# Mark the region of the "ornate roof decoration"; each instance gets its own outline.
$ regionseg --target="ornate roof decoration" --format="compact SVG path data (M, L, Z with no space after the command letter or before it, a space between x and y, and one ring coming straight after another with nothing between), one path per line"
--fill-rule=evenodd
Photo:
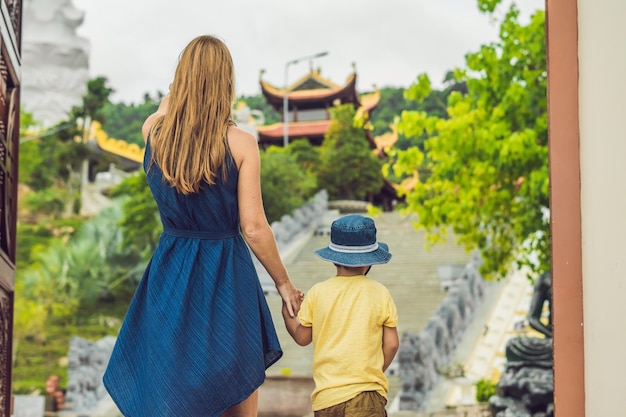
M329 106L338 98L343 103L351 102L358 108L360 105L356 91L356 73L352 73L348 78L344 86L340 86L325 78L320 75L320 69L313 70L286 88L279 88L261 79L260 82L262 92L269 104L271 105L279 112L282 108L284 96L286 91L290 107L296 107L301 109L312 108L318 108L321 102Z
M376 145L375 153L380 156L385 154L387 149L392 148L398 140L398 133L397 126L393 123L390 127L391 131L378 136L374 137L374 141Z
M360 96L360 102L361 106L359 110L369 112L377 107L380 101L380 90L376 89L373 93L365 94Z
M289 111L291 120L288 125L290 138L307 137L311 143L320 145L330 124L330 118L329 109L338 104L352 104L367 122L367 116L378 104L380 100L380 93L378 89L371 93L360 96L356 90L356 68L353 67L353 71L348 77L344 85L339 85L321 76L321 71L312 69L304 76L285 88L279 88L263 80L264 70L260 74L260 83L263 94L268 102L276 111L283 113L284 96L287 95ZM283 142L284 126L282 121L272 125L264 126L257 126L260 144L278 144ZM370 132L366 129L366 137L372 149L377 148ZM311 111L318 111L314 121Z
M391 184L401 197L408 192L413 190L419 181L419 175L417 170L414 170L412 176L404 179L398 184Z

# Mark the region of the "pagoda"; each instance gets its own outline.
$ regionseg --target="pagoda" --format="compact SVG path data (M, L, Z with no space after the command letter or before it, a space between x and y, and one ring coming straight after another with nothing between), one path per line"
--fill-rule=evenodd
M307 138L312 145L320 145L331 123L330 109L335 105L350 103L358 110L369 113L378 105L381 93L377 92L361 96L356 92L356 70L351 74L344 85L338 85L320 75L320 70L311 69L309 73L285 88L278 88L261 79L260 83L262 92L267 101L281 116L282 121L271 125L257 126L259 143L263 148L270 145L283 146L284 142L284 116L283 106L285 95L287 95L288 118L287 123L289 141L299 138ZM372 149L376 149L376 145L368 130L366 135Z

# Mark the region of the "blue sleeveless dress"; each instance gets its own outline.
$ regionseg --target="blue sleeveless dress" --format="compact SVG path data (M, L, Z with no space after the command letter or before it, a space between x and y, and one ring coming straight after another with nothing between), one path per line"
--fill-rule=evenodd
M230 153L226 159L227 176L225 182L219 174L214 186L206 184L197 194L183 195L164 183L162 172L154 163L149 169L150 147L148 140L144 158L144 167L150 188L158 206L163 227L163 232L127 312L103 379L104 385L121 412L125 417L157 417L164 416L205 417L218 416L231 406L245 399L263 383L266 369L281 357L282 353L269 309L247 246L240 233L237 194L238 171Z

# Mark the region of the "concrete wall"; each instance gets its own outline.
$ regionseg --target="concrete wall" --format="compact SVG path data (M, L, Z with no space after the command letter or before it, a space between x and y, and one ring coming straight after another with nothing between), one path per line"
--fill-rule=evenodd
M623 416L626 409L626 397L623 390L626 361L624 350L626 343L626 327L623 323L626 312L626 78L626 26L623 21L626 16L626 0L578 0L579 104L581 189L581 212L585 373L585 400L587 417Z

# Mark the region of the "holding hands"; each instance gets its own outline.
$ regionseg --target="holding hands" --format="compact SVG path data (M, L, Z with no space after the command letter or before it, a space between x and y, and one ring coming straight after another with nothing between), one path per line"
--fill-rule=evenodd
M300 290L296 288L290 280L276 286L279 293L283 301L283 305L286 307L290 317L296 317L299 311L301 303L304 299L304 293Z

